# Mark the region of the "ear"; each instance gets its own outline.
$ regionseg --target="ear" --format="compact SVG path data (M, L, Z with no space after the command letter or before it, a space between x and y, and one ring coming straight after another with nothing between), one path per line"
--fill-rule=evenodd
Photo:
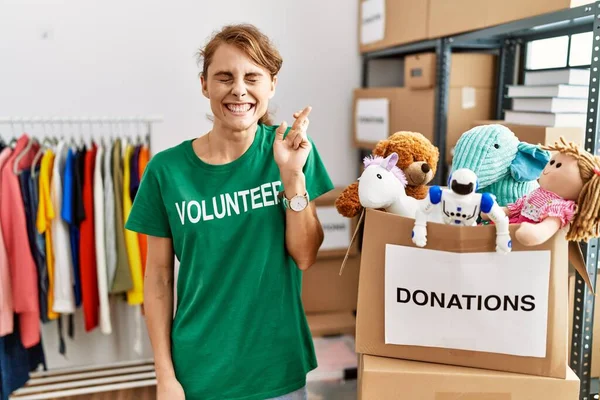
M209 98L208 90L207 86L207 82L203 74L200 75L200 76L202 91L203 95L207 98Z
M510 173L515 180L520 182L531 181L537 179L550 159L550 154L548 151L540 149L539 147L525 142L520 142L517 148L517 154L510 167Z
M275 90L277 85L277 76L275 76L272 78L271 85L271 91L269 97L269 99L271 99L273 98L275 94Z
M397 153L393 152L389 156L385 158L382 164L382 165L386 170L391 171L398 161L399 157Z

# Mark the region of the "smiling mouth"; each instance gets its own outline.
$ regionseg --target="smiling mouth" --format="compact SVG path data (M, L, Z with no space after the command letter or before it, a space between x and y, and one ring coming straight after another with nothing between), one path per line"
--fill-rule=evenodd
M550 172L543 171L542 174L542 175L546 175Z
M225 108L231 113L234 115L245 115L249 112L253 110L255 107L255 105L251 103L228 103L230 104L225 104Z

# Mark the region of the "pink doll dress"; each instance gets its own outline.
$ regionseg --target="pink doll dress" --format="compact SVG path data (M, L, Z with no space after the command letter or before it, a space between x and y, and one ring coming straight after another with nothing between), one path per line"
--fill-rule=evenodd
M539 187L530 193L520 198L515 203L507 205L509 212L509 222L513 224L525 222L534 223L538 223L549 217L556 217L560 219L561 223L561 229L571 222L574 216L577 206L575 202L570 200L566 200L552 192Z

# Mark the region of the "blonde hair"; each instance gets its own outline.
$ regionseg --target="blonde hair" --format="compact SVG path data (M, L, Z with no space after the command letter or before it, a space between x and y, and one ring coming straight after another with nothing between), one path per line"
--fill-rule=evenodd
M556 141L554 145L542 146L543 150L556 151L571 156L577 159L580 175L583 181L583 187L579 195L575 215L568 232L566 238L571 241L587 241L591 238L600 236L600 158L580 149L577 145L572 142L567 143L563 137L560 137L560 143Z
M229 44L234 46L241 50L255 63L268 71L272 80L279 72L283 62L281 55L272 43L269 38L265 35L253 25L249 24L236 24L223 27L220 31L216 32L205 46L198 51L198 64L202 64L202 68L201 75L206 78L208 69L217 48L222 44ZM274 125L268 111L259 119L259 123L267 125Z

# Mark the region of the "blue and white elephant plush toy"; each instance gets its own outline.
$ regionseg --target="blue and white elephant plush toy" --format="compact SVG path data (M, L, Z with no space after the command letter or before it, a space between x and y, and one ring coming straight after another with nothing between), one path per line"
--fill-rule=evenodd
M455 147L454 152L451 172L461 169L466 168L474 172L478 178L479 182L478 193L486 192L495 195L497 203L502 207L515 202L524 195L539 187L537 179L550 159L550 153L537 145L521 142L510 129L502 125L493 124L478 126L462 134Z

